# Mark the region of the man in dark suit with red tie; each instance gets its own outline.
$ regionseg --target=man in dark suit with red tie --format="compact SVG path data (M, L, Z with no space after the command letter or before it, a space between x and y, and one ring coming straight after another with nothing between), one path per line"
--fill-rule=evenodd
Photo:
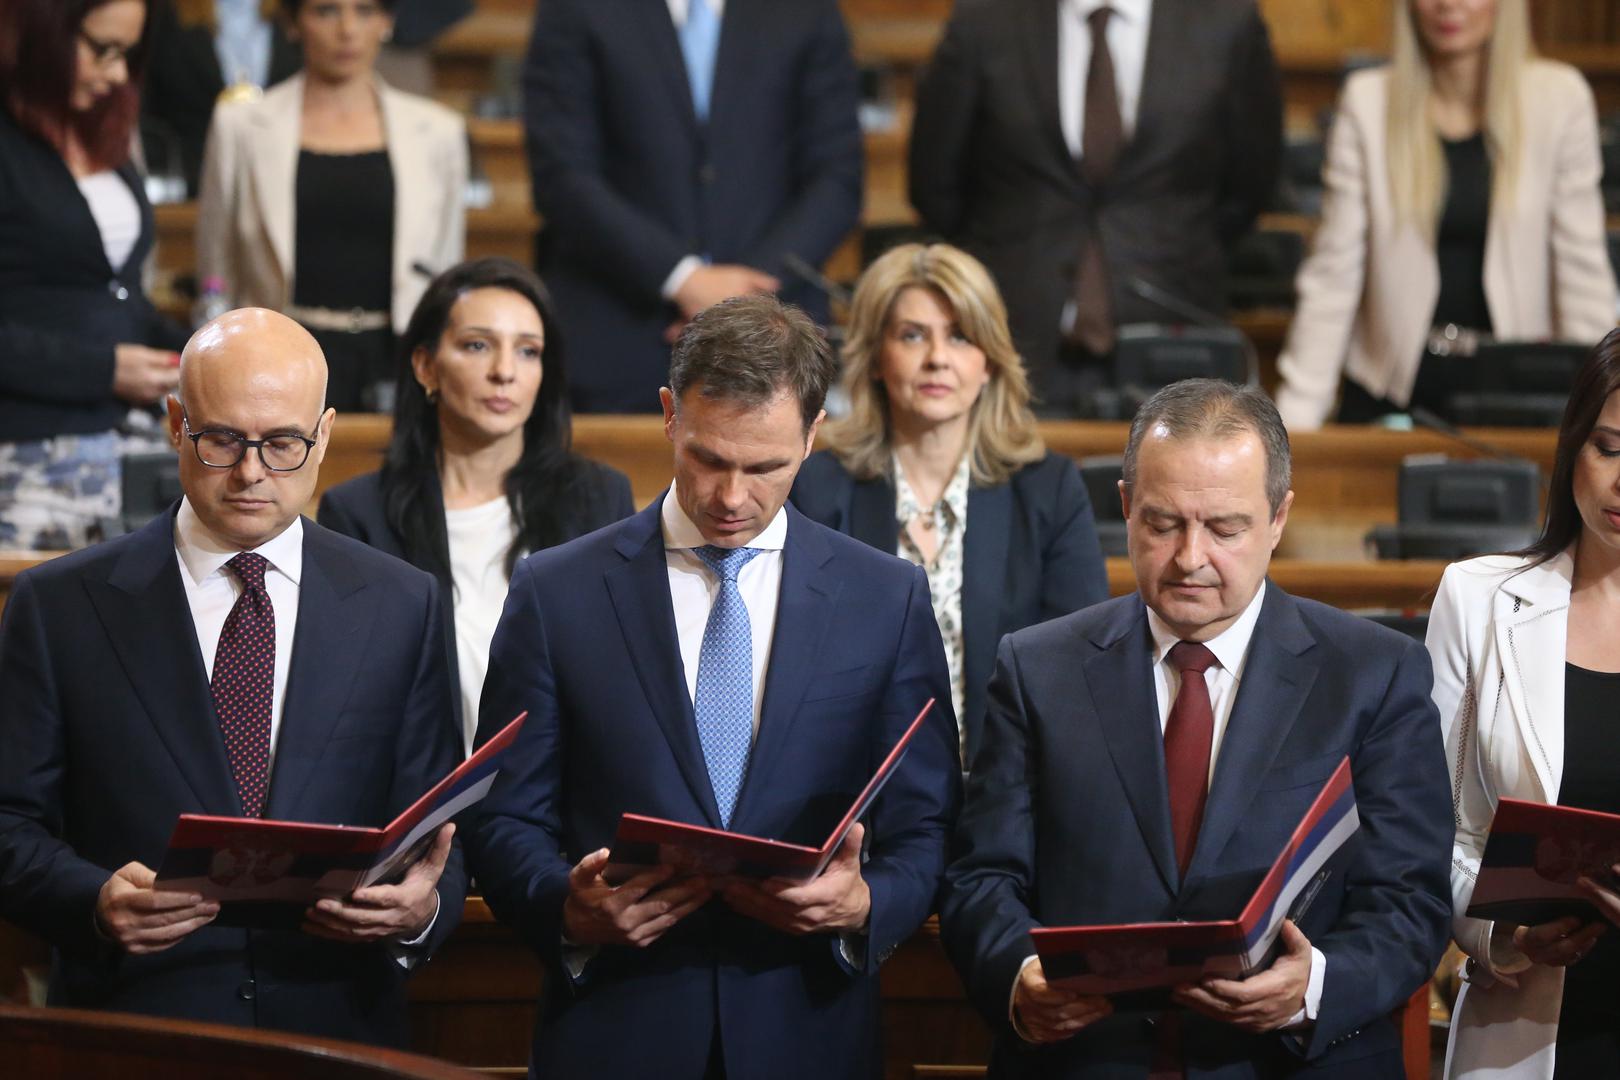
M383 826L458 763L460 743L453 716L436 584L430 576L299 517L313 492L335 413L323 406L327 370L318 346L299 325L273 312L246 310L225 315L196 333L183 356L180 399L170 399L169 418L185 496L175 509L132 534L49 562L19 575L0 625L0 915L49 941L55 951L49 994L52 1004L155 1014L401 1045L405 1042L404 977L457 925L466 881L449 825L400 881L317 902L297 930L254 930L213 926L220 906L197 895L156 888L155 876L177 816L185 812L367 826Z
M1388 1016L1431 976L1449 934L1450 798L1427 655L1418 643L1366 620L1283 592L1265 574L1293 501L1287 436L1274 406L1258 389L1191 379L1164 389L1141 408L1128 436L1122 490L1138 592L1006 637L992 682L982 748L971 775L941 909L944 942L972 997L997 1033L991 1076L1043 1078L1187 1077L1262 1078L1308 1075L1382 1080L1402 1074L1399 1035ZM1233 918L1247 900L1343 757L1349 756L1361 822L1298 924L1284 923L1280 952L1268 969L1243 981L1210 978L1176 988L1169 1011L1135 1011L1048 985L1028 931L1035 927Z
M1226 251L1246 232L1275 186L1282 142L1282 87L1265 26L1253 0L960 0L918 92L908 165L911 200L927 227L979 257L995 276L1007 301L1009 322L1043 412L1086 416L1121 324L1187 321L1189 311L1225 312Z

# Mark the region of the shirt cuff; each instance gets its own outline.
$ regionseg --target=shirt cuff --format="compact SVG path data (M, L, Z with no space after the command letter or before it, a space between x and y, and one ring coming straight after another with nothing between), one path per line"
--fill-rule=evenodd
M434 895L435 903L434 912L423 931L410 940L390 942L390 950L396 962L407 970L412 969L421 959L421 949L431 934L441 910L441 899L436 889Z
M1284 1029L1295 1029L1314 1023L1318 1018L1325 977L1325 957L1314 945L1311 949L1311 964L1303 1007L1284 1025Z
M1015 1006L1017 988L1020 982L1024 970L1039 959L1037 955L1032 954L1024 959L1016 975L1009 992L1007 1012L1010 1024L1018 1037L1026 1042L1034 1043L1030 1035L1020 1022Z
M693 272L705 264L705 260L700 256L693 254L682 258L668 274L661 287L661 296L666 300L673 301L677 293Z
M599 952L599 946L580 944L570 940L565 931L561 936L561 956L564 967L570 979L576 982L583 977L586 968Z

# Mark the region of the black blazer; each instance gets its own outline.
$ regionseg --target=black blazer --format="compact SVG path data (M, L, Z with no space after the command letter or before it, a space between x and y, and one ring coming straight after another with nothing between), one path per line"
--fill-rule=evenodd
M1108 582L1087 491L1072 459L1051 453L1019 470L1003 485L970 488L964 544L964 573L962 598L965 756L971 763L981 741L986 690L1000 639L1007 633L1107 600ZM897 549L900 528L895 515L895 491L888 477L858 482L829 451L817 451L802 466L790 498L804 515L892 555Z
M402 537L387 523L380 471L349 480L324 491L318 510L318 521L323 526L359 540L393 557L409 562ZM635 512L630 484L625 474L608 466L581 458L574 500L563 512L565 539L572 539L628 517ZM445 629L444 638L449 671L458 672L453 599L441 605ZM455 595L447 567L432 567L418 564L418 568L434 574L439 580L442 593L449 599ZM428 492L441 511L434 519L442 523L442 493L436 474ZM459 690L453 694L455 713L460 720L461 698Z
M1011 327L1039 392L1058 355L1060 312L1069 295L1086 223L1096 214L1112 278L1114 308L1118 323L1183 321L1183 317L1137 297L1127 285L1133 275L1211 313L1226 310L1225 250L1247 229L1275 187L1283 132L1280 80L1264 23L1252 0L1155 0L1136 127L1106 188L1097 191L1085 183L1062 135L1058 91L1058 8L1057 0L961 0L918 91L909 167L911 200L928 228L977 255L994 274L1008 305Z
M709 121L696 120L679 43L665 0L547 0L539 5L524 74L526 136L536 206L544 219L537 261L577 361L570 380L576 410L654 412L671 353L663 335L678 313L661 295L662 284L683 256L694 255L761 268L783 280L782 296L826 322L826 297L785 269L789 252L818 267L857 224L862 194L863 147L857 119L858 77L835 0L729 0L724 9Z
M214 106L226 85L215 48L213 31L205 26L183 26L178 21L172 0L158 0L149 6L151 26L148 38L149 59L142 94L143 135L148 168L181 168L190 198L196 198L202 159ZM271 23L271 49L267 85L274 85L300 70L303 64L302 47L288 38L282 20L276 17ZM178 151L180 162L171 160Z
M133 860L158 868L178 814L241 815L175 551L172 510L134 533L55 559L18 576L0 626L0 914L53 945L51 1004L146 1013L402 1046L406 1029L405 970L385 947L344 945L297 932L205 927L164 952L125 956L100 939L92 924L99 890L114 870ZM452 768L462 755L442 655L438 586L431 577L306 520L298 607L297 624L265 814L270 819L383 826ZM457 844L439 884L440 912L425 948L436 949L459 922L467 882Z
M113 395L115 345L127 343L179 350L185 345L186 334L157 312L142 292L141 270L153 243L153 217L140 177L129 163L117 170L136 198L142 221L140 238L122 268L109 265L100 231L78 186L57 149L21 129L5 109L0 106L0 441L20 441L112 430L126 416L129 406Z

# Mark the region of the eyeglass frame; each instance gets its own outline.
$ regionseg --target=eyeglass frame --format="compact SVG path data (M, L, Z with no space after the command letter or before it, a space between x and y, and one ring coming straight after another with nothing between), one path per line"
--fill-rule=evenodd
M188 414L182 409L183 436L192 441L197 460L206 467L216 469L234 469L240 465L250 449L257 449L261 464L267 471L285 474L300 471L308 462L310 453L320 440L291 432L280 433L259 439L249 439L238 433L224 429L207 429L197 432L190 431ZM305 455L298 465L288 468L280 468L270 465L265 457L264 446L273 439L295 438L305 444ZM240 443L241 450L236 460L229 464L214 464L204 459L200 449L200 439L206 435L226 436ZM320 422L318 418L316 428L318 434Z
M77 31L77 36L91 51L94 63L103 68L108 67L117 62L121 61L128 65L131 61L132 55L141 48L140 42L128 46L95 38L80 27Z

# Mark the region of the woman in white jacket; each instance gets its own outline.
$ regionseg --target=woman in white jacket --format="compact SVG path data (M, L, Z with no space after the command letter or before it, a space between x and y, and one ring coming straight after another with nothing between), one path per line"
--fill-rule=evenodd
M1525 553L1472 559L1447 568L1432 612L1427 643L1434 664L1435 694L1451 761L1456 823L1452 875L1455 941L1469 955L1465 987L1453 1015L1446 1076L1462 1080L1535 1080L1620 1076L1620 933L1607 933L1620 919L1620 895L1589 882L1582 883L1597 910L1591 917L1523 927L1466 917L1495 806L1501 796L1620 813L1620 745L1615 736L1620 714L1620 330L1600 343L1577 378L1561 425L1543 534Z

